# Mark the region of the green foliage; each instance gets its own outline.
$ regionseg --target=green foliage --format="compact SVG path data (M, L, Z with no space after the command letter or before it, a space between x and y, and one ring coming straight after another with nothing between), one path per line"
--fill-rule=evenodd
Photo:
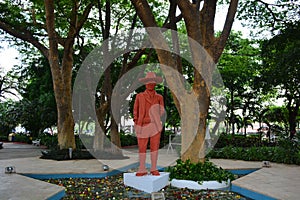
M290 164L295 164L300 165L300 160L299 153L300 155L299 144L297 148L289 142L287 142L284 146L268 147L254 147L246 148L229 146L219 149L215 149L209 152L208 156L206 157L212 158L233 159L251 161L262 161L267 160L272 162Z
M56 104L55 101L52 82L52 78L49 65L46 59L41 57L28 61L28 68L15 67L15 73L23 74L19 78L20 83L23 87L21 92L22 100L17 103L15 108L18 112L18 120L26 130L30 132L33 137L37 137L43 130L52 126L56 124L57 120Z
M300 103L300 98L299 100L300 92L299 90L300 86L300 40L299 36L300 32L300 21L298 20L293 23L289 24L286 28L269 40L264 41L262 45L262 52L263 64L261 67L261 78L258 82L263 91L267 92L270 90L275 89L279 91L277 96L284 99L288 113L287 117L290 130L291 133L295 131L297 116L299 111ZM283 111L280 113L284 113Z
M233 126L235 123L239 128L246 127L251 121L255 119L256 113L260 110L261 106L259 106L262 98L260 93L256 86L256 78L258 75L257 66L260 61L260 54L259 49L257 46L257 41L253 40L249 40L248 38L243 38L241 32L232 32L227 42L226 46L218 64L218 68L222 77L227 97L228 108L227 109L227 120L229 125ZM242 110L242 116L236 115L236 110ZM232 128L233 134L235 132Z
M299 5L297 1L287 1L283 0L279 1L266 1L248 0L240 1L240 5L238 9L238 19L245 21L247 25L251 28L260 29L274 32L281 29L286 26L286 24L290 23L295 21L295 19L299 19Z
M261 146L262 144L260 139L260 135L253 135L249 136L241 135L222 134L221 134L216 144L215 143L215 148L223 148L227 146L240 147L246 147Z
M41 133L38 138L42 139L41 140L41 144L46 145L48 149L53 150L57 150L59 149L58 145L58 141L56 133L55 135L51 135L46 133ZM80 135L75 135L75 141L77 150L78 149L86 149L85 146L79 136ZM92 145L93 139L93 137L92 136L88 136L84 135L85 136L82 136L85 143L88 143L88 145Z
M203 163L199 162L197 163L193 163L192 164L190 160L185 161L185 162L179 159L178 159L175 166L167 167L166 171L170 172L170 179L190 180L199 182L200 183L204 181L210 181L215 180L219 182L226 181L229 179L234 181L234 176L232 173L217 167L212 163L208 161L206 161Z
M41 139L41 144L45 145L45 147L46 145L48 149L58 149L58 146L57 135L52 135L45 133L41 133L43 134L40 134L38 138Z
M251 144L252 138L250 137L238 136L236 135L234 136L222 134L219 139L214 149L210 151L207 157L212 158L235 159L239 160L256 161L261 161L268 160L272 162L291 164L300 164L300 133L296 134L296 137L292 140L288 138L287 133L281 134L277 133L278 139L277 143L267 143L268 147L263 145L267 145L258 141L259 136L254 136L255 142Z
M7 101L7 102L0 103L0 137L1 135L7 138L8 134L12 131L13 128L17 126L19 122L18 119L18 113L15 107L16 105L16 103L11 101Z
M0 102L5 101L10 98L8 95L17 97L17 91L18 87L17 82L17 77L14 75L13 75L12 71L6 73L6 75L0 68Z
M296 25L291 25L286 29L281 31L280 33L269 40L264 41L262 44L262 57L264 62L261 70L263 78L262 83L263 89L267 90L271 88L275 88L279 86L283 89L287 90L285 94L286 96L289 95L295 96L299 95L298 91L300 79L299 81L300 74L299 65L299 55L300 57L299 49L300 41L299 37L300 29L300 22L298 21Z
M31 143L30 137L26 135L22 134L15 134L13 141L16 142L29 143L27 144Z
M127 134L123 132L120 133L121 146L123 147L128 146L137 145L137 140L136 136L131 134Z
M288 110L283 106L269 106L262 112L263 116L262 116L264 121L269 123L286 124L288 123Z
M7 136L1 135L0 136L0 141L7 141L8 140Z

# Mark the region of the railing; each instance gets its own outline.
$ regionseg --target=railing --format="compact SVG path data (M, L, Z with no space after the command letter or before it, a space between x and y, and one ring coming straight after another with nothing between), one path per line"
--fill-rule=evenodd
M181 146L181 135L175 134L170 134L169 137L169 142L167 150L167 152L168 154L170 150L171 150L173 154L174 150L173 146Z

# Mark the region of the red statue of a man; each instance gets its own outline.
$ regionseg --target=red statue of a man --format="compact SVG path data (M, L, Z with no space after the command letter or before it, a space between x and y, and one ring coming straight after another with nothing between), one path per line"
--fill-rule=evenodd
M139 159L140 163L138 171L135 176L143 176L148 174L145 166L146 156L146 152L149 139L150 141L150 155L151 165L150 172L152 175L159 176L160 174L157 168L157 163L159 146L162 127L161 117L164 113L164 104L162 95L156 93L155 88L156 84L161 82L164 80L162 78L157 76L154 72L148 72L145 77L138 80L146 85L146 90L136 95L136 99L134 105L134 111L133 109L135 129L137 137L139 150Z

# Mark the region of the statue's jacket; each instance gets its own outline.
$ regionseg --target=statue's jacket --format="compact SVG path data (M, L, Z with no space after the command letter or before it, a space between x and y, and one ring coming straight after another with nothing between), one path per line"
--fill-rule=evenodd
M135 126L139 126L143 127L147 126L149 127L150 123L153 130L154 128L156 133L161 131L162 127L161 121L161 117L164 113L164 107L163 96L159 94L154 91L154 95L151 96L149 92L147 90L138 94L137 94L134 105L133 113L134 117ZM147 128L143 130L150 130Z

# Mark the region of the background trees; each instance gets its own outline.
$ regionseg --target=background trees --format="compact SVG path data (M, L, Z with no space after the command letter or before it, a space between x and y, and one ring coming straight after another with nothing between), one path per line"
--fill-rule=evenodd
M277 35L270 40L264 41L262 49L262 53L263 61L261 79L262 86L264 90L270 90L275 89L280 91L278 97L284 99L288 113L288 117L290 137L294 137L296 130L296 119L299 111L300 101L300 56L299 49L300 41L299 37L300 29L300 25L299 21L289 25Z
M57 113L55 99L53 89L52 78L50 68L48 63L45 57L37 57L32 60L27 60L28 67L21 67L15 69L15 72L20 74L19 80L22 84L23 87L19 89L20 94L22 97L18 104L18 107L20 115L19 123L30 132L32 137L37 137L47 128L51 129L51 127L57 125Z
M261 95L255 85L258 73L258 67L260 60L259 53L260 55L260 50L258 47L257 41L243 38L240 32L232 32L227 42L227 44L218 64L218 68L220 71L225 87L228 91L227 107L227 123L233 135L237 131L234 126L239 123L241 127L246 127L255 121L256 114L260 109ZM239 116L242 118L239 120Z

